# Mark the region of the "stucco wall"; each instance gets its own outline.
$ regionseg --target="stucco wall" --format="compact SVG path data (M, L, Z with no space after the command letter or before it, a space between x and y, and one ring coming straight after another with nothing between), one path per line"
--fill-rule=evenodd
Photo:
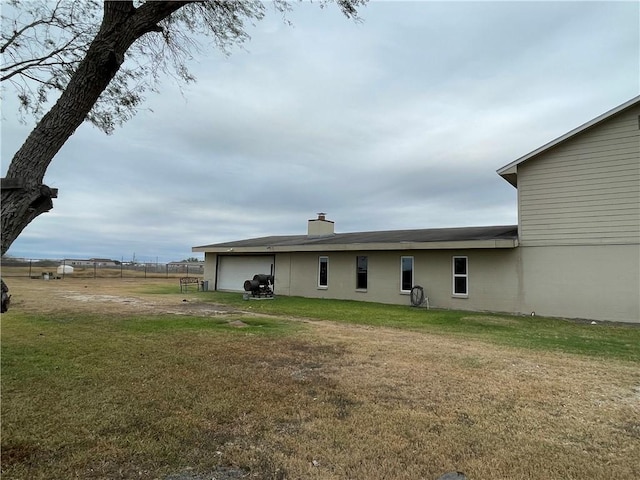
M640 247L636 245L600 246L574 246L519 247L512 249L436 250L392 252L279 253L275 257L275 294L280 295L343 299L410 305L410 295L400 292L400 257L411 254L414 258L414 285L422 285L433 308L503 312L529 315L534 311L537 315L640 323ZM453 296L452 291L452 260L453 256L466 256L468 260L468 296L464 298ZM356 255L368 255L368 287L364 292L356 289ZM328 287L318 287L318 259L320 255L329 257ZM207 253L205 257L205 278L212 290L215 283L216 255Z
M521 247L522 263L522 299L520 311L524 313L534 311L540 315L640 323L640 245L620 245L590 246L527 247Z
M432 307L472 310L515 311L521 294L518 290L518 249L502 249L498 250L452 250L397 252L367 252L299 253L287 254L287 261L290 266L290 295L318 298L334 298L410 305L409 294L400 292L400 256L412 255L414 259L414 284L424 288ZM469 293L466 298L452 296L452 256L468 256ZM364 291L356 289L356 258L359 254L368 256L368 288ZM319 255L329 256L329 279L327 288L317 287ZM276 290L279 282L284 281L280 271L281 255L276 257Z
M214 253L205 253L204 264L204 271L203 280L208 282L208 290L215 290L216 280L216 269L217 255Z
M292 263L291 254L287 253L280 253L275 256L275 268L274 281L275 279L274 292L277 295L283 295L287 296L296 295L291 293L291 269Z

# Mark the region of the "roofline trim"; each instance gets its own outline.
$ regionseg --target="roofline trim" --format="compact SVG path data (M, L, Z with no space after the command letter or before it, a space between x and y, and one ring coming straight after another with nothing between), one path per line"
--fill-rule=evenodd
M220 247L192 247L192 252L231 254L268 253L322 252L357 251L390 251L431 250L470 249L494 249L515 248L519 245L517 238L508 238L506 239L474 240L423 242L362 243L344 244L289 245L285 246Z

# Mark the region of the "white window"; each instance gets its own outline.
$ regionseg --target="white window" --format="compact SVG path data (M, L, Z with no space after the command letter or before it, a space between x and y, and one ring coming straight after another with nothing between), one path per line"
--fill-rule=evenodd
M318 288L328 288L328 256L319 256L318 273Z
M468 296L468 257L464 256L454 256L452 264L453 278L453 296Z
M401 288L401 292L406 293L410 293L414 285L414 256L401 256L401 276L400 280Z

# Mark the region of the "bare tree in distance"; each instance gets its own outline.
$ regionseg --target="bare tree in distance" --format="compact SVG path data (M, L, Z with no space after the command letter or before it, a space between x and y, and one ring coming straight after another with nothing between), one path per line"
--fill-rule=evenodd
M206 36L218 48L228 54L232 46L242 44L250 39L246 28L263 19L268 4L282 14L284 22L293 4L285 0L276 0L266 4L259 0L211 1L147 1L49 0L28 1L10 0L3 8L2 18L0 82L16 91L22 116L33 113L39 120L11 161L2 182L1 201L1 252L3 256L28 224L41 214L52 209L57 192L43 183L46 171L54 157L83 121L88 121L108 134L135 114L146 91L159 91L159 78L170 74L184 82L195 81L185 63L204 48L199 41ZM357 9L368 0L333 0L347 18L358 19ZM54 105L44 114L51 93L60 95ZM319 7L325 7L331 0L320 0Z

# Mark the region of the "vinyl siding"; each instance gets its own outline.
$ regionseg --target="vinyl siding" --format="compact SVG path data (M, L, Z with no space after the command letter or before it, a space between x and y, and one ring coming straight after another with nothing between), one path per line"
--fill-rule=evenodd
M549 245L634 244L640 243L640 134L639 123L640 107L634 107L584 132L534 159L526 162L518 167L519 237L521 246Z

